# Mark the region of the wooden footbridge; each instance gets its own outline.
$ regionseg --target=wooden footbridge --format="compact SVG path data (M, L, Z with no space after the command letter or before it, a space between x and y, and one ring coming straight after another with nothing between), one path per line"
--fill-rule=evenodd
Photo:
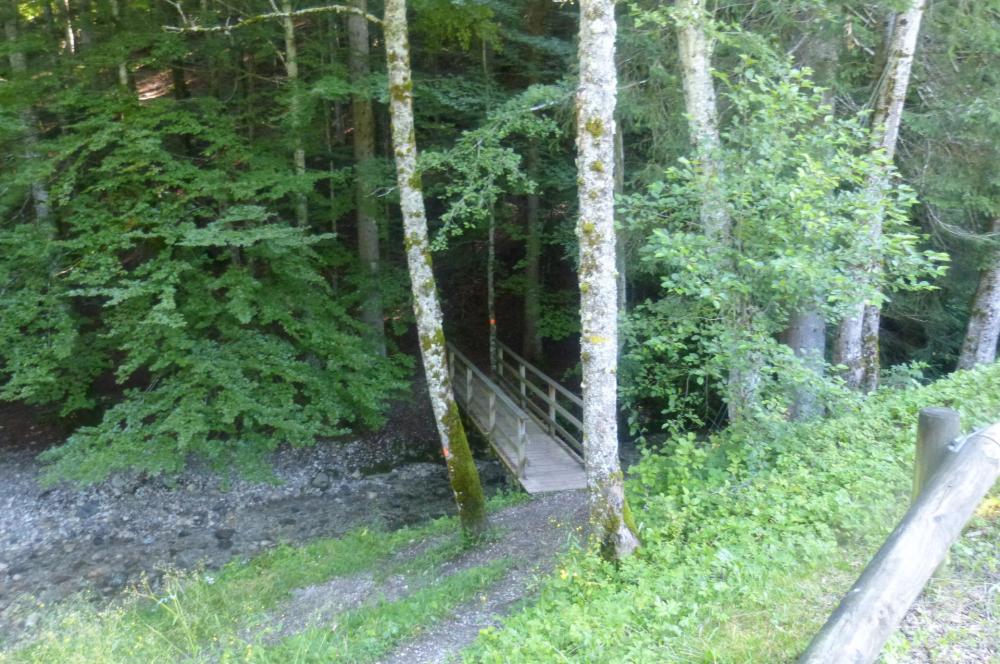
M582 434L582 400L503 344L498 344L496 373L491 376L481 370L450 343L448 347L449 368L456 399L468 418L488 440L499 457L529 494L584 488L586 483L583 461Z

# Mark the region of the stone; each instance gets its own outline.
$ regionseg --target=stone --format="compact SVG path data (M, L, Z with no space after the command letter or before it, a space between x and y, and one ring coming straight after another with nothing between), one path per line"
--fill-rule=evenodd
M310 480L310 486L319 490L324 491L330 487L331 483L331 477L325 472L320 471Z
M235 530L231 528L219 528L214 531L213 534L216 539L220 541L231 541L235 534Z

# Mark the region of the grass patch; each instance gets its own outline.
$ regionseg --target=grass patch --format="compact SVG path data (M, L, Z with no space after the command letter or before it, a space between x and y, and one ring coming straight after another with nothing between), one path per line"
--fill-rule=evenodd
M617 567L605 564L589 551L568 555L559 571L544 582L538 602L508 619L501 630L487 630L465 654L466 661L511 664L543 662L675 662L776 663L794 661L908 507L917 412L926 406L950 406L962 412L964 429L970 430L1000 419L1000 364L954 375L931 385L902 391L887 390L870 398L850 413L816 423L779 423L756 429L732 427L704 442L685 435L674 438L663 453L648 454L633 471L628 490L645 548ZM988 538L967 538L957 546L956 561L965 545L977 548L976 558L997 565L997 554ZM991 514L996 507L989 501L983 509Z

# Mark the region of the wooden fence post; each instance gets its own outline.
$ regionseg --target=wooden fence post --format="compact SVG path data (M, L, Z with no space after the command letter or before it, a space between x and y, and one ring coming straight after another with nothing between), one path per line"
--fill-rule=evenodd
M915 501L928 480L938 469L946 457L949 445L960 436L961 429L959 412L949 408L929 407L920 410L918 422L913 485L911 502Z

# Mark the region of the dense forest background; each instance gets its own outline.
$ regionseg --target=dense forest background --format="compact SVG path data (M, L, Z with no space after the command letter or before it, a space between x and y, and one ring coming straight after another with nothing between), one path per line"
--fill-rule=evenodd
M417 352L391 148L383 36L361 13L383 14L378 3L352 0L350 8L256 1L11 0L3 4L4 47L0 86L0 398L44 407L74 431L65 446L48 453L60 475L91 481L119 468L177 471L192 454L250 471L279 443L305 444L380 424L391 399L405 392ZM720 140L709 155L694 147L677 28L686 20L672 4L639 1L618 3L619 292L623 294L620 394L632 435L717 428L729 419L759 424L851 408L861 397L833 355L837 327L860 298L883 307L879 333L882 389L906 386L994 356L997 332L984 356L962 348L1000 306L998 140L1000 133L1000 5L996 2L930 2L923 18L894 161L868 144L873 105L885 69L893 17L909 3L785 0L706 6ZM409 16L417 138L447 336L485 358L492 319L500 338L566 382L578 381L579 338L574 130L577 6L571 3L414 0ZM883 232L870 236L865 184L882 168L892 172L880 205ZM728 213L735 241L723 244L700 230L708 194ZM804 355L785 342L805 311L823 342ZM878 278L858 278L859 266L878 264Z

